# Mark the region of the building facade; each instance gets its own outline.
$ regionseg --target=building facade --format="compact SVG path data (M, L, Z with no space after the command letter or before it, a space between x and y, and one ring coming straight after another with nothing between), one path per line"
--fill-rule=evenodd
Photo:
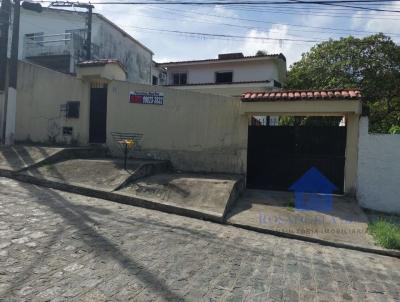
M252 91L262 91L267 89L278 88L284 84L286 79L286 59L283 54L271 55L245 56L241 53L232 53L228 54L220 54L217 59L186 61L162 63L159 65L167 69L167 85L179 89L187 89L204 92L209 92L224 95L239 95L247 90Z
M41 13L21 8L20 26L19 59L24 60L62 72L74 74L76 70L76 64L87 59L86 54L87 20L87 13L83 11L75 11L59 9L44 8ZM127 73L127 79L132 82L148 84L152 83L152 62L153 52L109 20L101 15L94 13L92 20L91 55L91 60L106 59L112 59L120 61L124 66ZM11 33L10 38L9 47L11 44Z

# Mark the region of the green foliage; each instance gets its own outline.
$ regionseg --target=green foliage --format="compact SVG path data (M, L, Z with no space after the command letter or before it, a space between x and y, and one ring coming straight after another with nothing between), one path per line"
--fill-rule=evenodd
M263 56L268 55L268 52L265 50L258 50L255 55L256 56Z
M306 117L296 116L283 116L279 118L278 126L339 126L339 124L342 118L340 117L335 117L337 116L332 117L326 116L328 117L310 116Z
M294 199L292 199L288 201L287 206L287 210L292 211L294 211L295 207L295 203Z
M392 126L389 130L389 133L392 134L400 134L400 126L396 125Z
M400 226L391 220L389 219L381 218L373 222L369 223L368 227L368 231L374 238L378 244L386 248L391 249L400 249Z
M352 36L338 40L330 40L316 45L307 53L303 54L301 60L293 64L288 74L286 89L323 89L346 88L360 88L362 92L364 103L368 108L370 116L370 132L388 133L392 126L400 126L400 46L395 44L390 38L382 34L378 34L359 39Z

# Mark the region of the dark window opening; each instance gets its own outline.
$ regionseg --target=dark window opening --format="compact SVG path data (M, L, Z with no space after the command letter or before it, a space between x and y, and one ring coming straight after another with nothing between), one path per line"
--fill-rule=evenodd
M233 72L216 72L215 82L218 83L232 83L233 81Z
M155 76L153 76L152 79L152 84L154 85L158 85L158 78Z
M274 79L273 85L274 83L274 87L279 88L283 87L281 86L283 85L279 82L275 80Z
M173 76L173 84L176 85L183 85L187 84L187 74L185 73L174 73Z
M62 130L63 135L72 135L73 131L73 127L63 127Z
M66 118L79 118L80 110L80 102L78 101L69 101L71 102L67 102L66 111Z

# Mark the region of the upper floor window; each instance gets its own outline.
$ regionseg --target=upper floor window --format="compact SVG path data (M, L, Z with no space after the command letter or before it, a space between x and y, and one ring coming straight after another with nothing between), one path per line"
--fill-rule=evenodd
M183 85L187 84L187 73L174 73L173 76L173 85Z
M215 75L215 83L232 83L233 81L233 72L216 72Z

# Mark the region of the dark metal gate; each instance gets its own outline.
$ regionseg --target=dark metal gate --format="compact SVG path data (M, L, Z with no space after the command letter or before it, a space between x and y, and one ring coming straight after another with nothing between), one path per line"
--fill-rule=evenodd
M346 127L325 126L249 126L248 133L247 181L247 187L255 189L278 190L286 190L307 171L312 167L316 168L330 180L339 189L336 193L342 193L344 185L345 150L346 144Z
M107 107L107 88L91 88L90 101L90 116L89 135L89 139L90 143L106 143L106 129Z

